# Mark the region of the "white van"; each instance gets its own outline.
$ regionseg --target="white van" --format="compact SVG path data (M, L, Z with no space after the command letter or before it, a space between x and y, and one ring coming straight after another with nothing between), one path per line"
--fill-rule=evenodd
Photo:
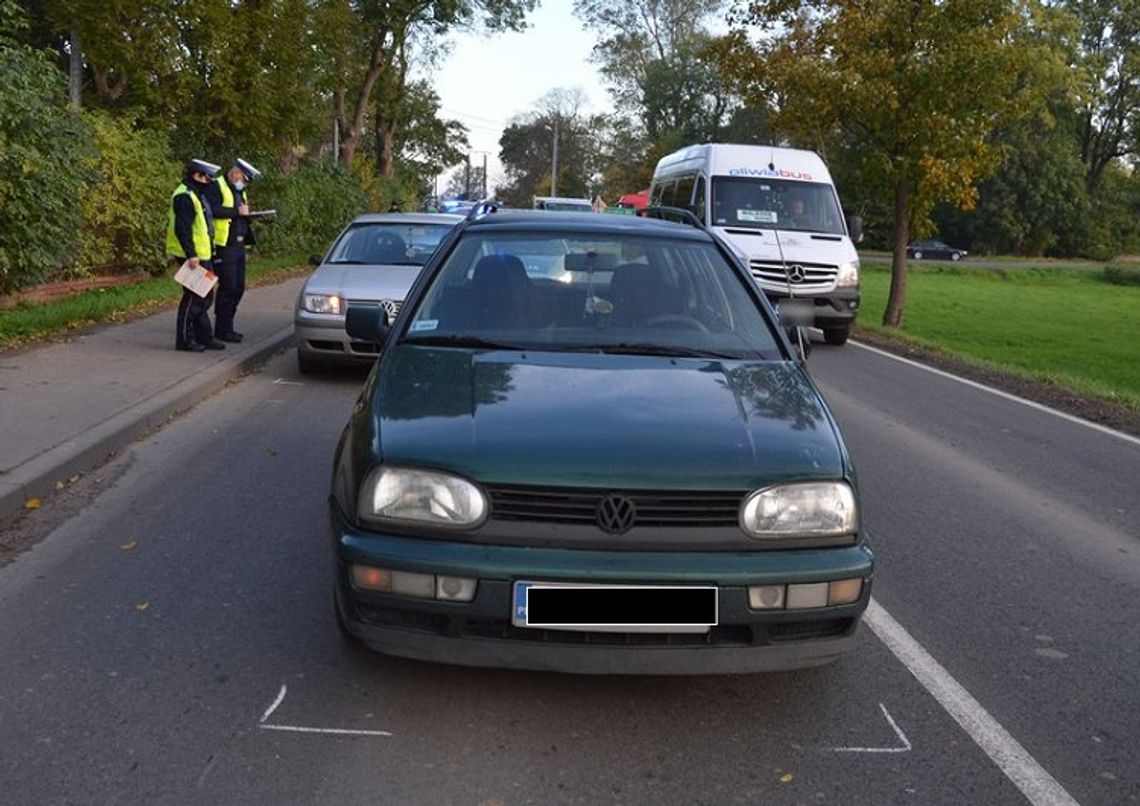
M823 160L813 151L766 146L723 144L706 144L687 147L662 158L657 164L650 191L650 206L680 207L692 211L704 224L738 249L748 260L754 278L772 301L792 296L813 301L816 326L822 329L827 344L845 344L859 308L859 260L853 243L862 239L862 224L858 216L845 223L834 184Z

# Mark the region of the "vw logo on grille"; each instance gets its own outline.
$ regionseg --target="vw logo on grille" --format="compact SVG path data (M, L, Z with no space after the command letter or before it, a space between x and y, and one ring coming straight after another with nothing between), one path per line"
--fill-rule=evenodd
M798 284L803 282L806 277L806 272L804 267L799 264L793 264L788 267L788 274L790 282Z
M624 495L616 494L610 494L600 500L597 506L596 515L597 523L600 529L609 534L620 534L626 532L636 523L636 508L633 501Z

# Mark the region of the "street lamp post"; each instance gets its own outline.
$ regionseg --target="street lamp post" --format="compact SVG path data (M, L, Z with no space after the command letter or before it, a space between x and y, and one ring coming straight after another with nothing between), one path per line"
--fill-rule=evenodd
M558 124L559 122L557 114L554 118L553 131L552 158L551 196L557 196L556 187L558 168L558 147L559 135Z

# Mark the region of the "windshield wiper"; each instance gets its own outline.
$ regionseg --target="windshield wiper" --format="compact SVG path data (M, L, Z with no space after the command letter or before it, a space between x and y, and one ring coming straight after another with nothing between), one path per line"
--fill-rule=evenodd
M614 353L627 354L703 358L742 359L744 356L738 353L730 353L707 349L689 348L637 342L618 342L620 343L592 345L592 348L604 353Z
M402 338L402 343L417 345L479 348L488 349L521 350L529 349L524 345L515 344L486 339L474 336L457 334L449 335L415 336Z
M327 264L332 265L369 265L368 261L353 259L344 259L338 260L327 261Z

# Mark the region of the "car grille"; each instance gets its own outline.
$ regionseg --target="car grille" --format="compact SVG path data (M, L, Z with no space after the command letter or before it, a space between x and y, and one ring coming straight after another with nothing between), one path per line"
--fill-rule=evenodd
M388 315L390 321L394 319L399 312L402 304L402 300L384 299L380 300L352 299L346 300L346 306L374 306L379 305L384 308Z
M787 265L789 269L794 266L802 267L803 279L800 283L791 282L793 289L797 291L807 291L828 290L833 287L838 273L838 267L834 265L793 261L789 261ZM788 277L784 265L779 262L752 260L749 265L754 278L759 282L778 285L783 289L788 283Z
M500 520L572 524L592 524L596 522L599 501L615 492L630 499L636 508L635 526L664 527L698 527L737 526L739 508L745 493L737 492L678 492L616 491L610 490L493 486L488 489L491 501L491 518Z

